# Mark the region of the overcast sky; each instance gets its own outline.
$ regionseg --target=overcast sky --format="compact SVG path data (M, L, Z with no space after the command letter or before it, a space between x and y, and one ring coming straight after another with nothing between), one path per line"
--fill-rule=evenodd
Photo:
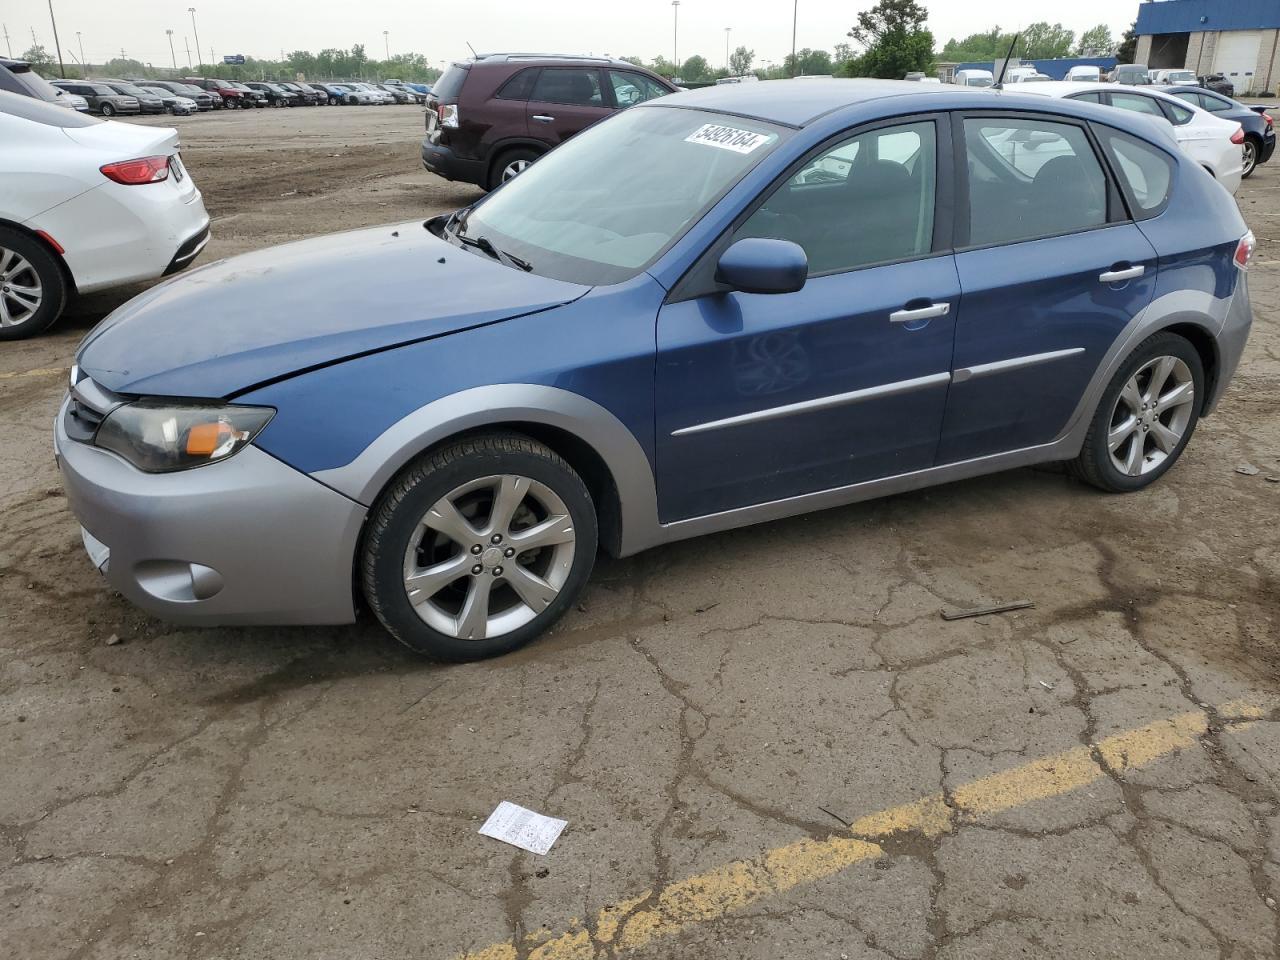
M433 63L467 56L467 40L480 51L525 50L672 57L673 13L669 0L550 0L465 0L453 3L416 0L379 0L369 3L340 0L219 0L204 5L197 0L197 27L206 58L234 53L277 58L282 51L344 47L363 42L370 56L383 57L385 29L391 52L422 52ZM173 29L179 65L185 64L184 37L195 45L188 0L126 0L121 4L98 0L53 0L64 57L69 64L78 56L77 30L88 62L100 63L124 51L131 57L163 67L171 64L165 28ZM682 0L679 10L679 57L702 53L715 67L724 64L725 28L731 26L730 43L754 49L758 65L782 59L791 50L792 4L785 0L745 2L730 0ZM998 24L1007 30L1036 20L1059 21L1078 33L1102 21L1118 36L1136 16L1136 1L1078 0L1066 5L1010 0L924 0L939 48L950 36L963 36ZM844 39L858 9L871 6L874 0L799 0L797 46L829 49ZM31 45L31 30L52 53L53 39L47 0L2 0L0 14L15 56Z

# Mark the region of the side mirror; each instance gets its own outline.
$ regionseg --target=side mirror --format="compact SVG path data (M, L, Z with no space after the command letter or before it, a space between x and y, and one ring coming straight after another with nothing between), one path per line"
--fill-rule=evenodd
M733 243L720 257L715 276L717 282L729 285L735 290L747 293L774 294L797 292L804 286L808 273L807 255L800 246L790 241L768 238L744 238Z

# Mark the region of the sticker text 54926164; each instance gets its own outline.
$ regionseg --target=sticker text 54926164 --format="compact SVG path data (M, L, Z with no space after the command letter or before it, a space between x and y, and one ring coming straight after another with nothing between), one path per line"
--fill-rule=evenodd
M743 154L748 154L771 139L770 135L718 124L707 123L685 138L686 142L703 144L729 150Z

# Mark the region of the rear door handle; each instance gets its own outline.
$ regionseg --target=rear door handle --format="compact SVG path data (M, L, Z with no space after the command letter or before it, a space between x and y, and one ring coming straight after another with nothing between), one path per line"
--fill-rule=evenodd
M945 316L949 313L950 307L949 301L915 309L906 309L895 311L888 316L891 323L908 323L921 320L925 320Z
M1122 269L1116 269L1105 272L1099 275L1099 281L1105 283L1116 283L1138 278L1144 275L1146 268L1142 265L1137 265Z
M552 122L555 118L549 115L533 115L532 118L533 120L543 122Z

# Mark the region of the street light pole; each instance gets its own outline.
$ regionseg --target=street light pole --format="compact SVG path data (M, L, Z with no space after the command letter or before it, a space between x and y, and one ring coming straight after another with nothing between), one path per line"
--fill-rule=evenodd
M189 68L194 72L191 55L189 38L184 35L184 43L188 59Z
M197 56L202 56L195 16L196 8L193 6L188 8L191 17L196 44L196 50ZM193 65L193 69L198 68L199 64Z
M730 34L733 27L725 27L725 51L725 68L727 72L729 70L730 50Z
M383 31L384 39L384 49L386 53L386 60L390 60L389 47L389 33L388 29Z
M80 52L80 64L83 71L87 72L87 65L85 59L83 48L81 33L80 31L75 31Z
M798 0L794 0L793 7L793 36L792 59L792 76L797 76L796 47L796 28L798 17Z
M680 73L680 67L678 57L678 9L680 4L680 0L672 0L673 14L673 67L677 78Z
M176 57L176 53L175 53L172 39L174 31L171 29L166 29L165 32L167 36L171 50L171 57L174 71L177 72Z
M63 62L54 14L52 0L48 1L49 8L56 49L59 62L59 67L62 78L66 80L65 66Z

